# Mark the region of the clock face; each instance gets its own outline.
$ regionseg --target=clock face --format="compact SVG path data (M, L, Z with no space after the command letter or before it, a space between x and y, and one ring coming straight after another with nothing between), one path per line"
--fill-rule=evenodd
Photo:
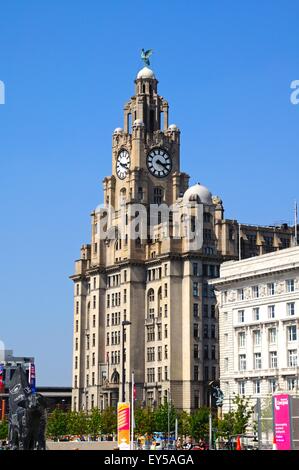
M130 156L128 151L123 149L119 153L117 158L116 169L117 175L120 179L124 179L127 175L129 170L130 162Z
M172 166L171 158L166 151L161 148L153 148L149 153L147 157L147 166L149 170L155 177L162 178L168 176L171 170Z

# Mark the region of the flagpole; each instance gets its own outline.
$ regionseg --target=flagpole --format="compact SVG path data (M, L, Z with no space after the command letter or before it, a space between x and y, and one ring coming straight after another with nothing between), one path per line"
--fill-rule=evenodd
M134 414L134 396L135 392L134 390L135 386L134 379L134 371L132 371L131 388L131 450L134 450L134 429L135 425Z
M243 259L242 258L241 247L241 225L239 222L239 260Z
M298 226L297 228L298 224L298 212L297 201L295 201L295 236L294 243L296 247L298 244Z

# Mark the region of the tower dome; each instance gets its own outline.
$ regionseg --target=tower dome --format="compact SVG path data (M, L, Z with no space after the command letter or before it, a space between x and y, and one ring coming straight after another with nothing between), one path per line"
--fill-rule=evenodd
M140 70L137 75L137 79L143 78L144 79L155 79L155 76L153 71L149 68L145 66L145 67Z
M197 202L208 205L212 205L212 195L208 188L203 185L199 183L198 183L187 189L187 190L184 194L183 199L184 203L193 202Z

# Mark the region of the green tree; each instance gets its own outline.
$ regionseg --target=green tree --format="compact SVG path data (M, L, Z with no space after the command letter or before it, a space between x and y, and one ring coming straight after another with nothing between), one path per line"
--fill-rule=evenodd
M250 398L243 397L238 395L233 400L234 410L224 415L223 419L218 421L218 435L225 436L242 434L246 433L246 430L250 422L253 413L254 407L250 405Z
M169 421L170 427L169 425L170 432L175 430L175 421L177 414L175 409L172 403L164 403L163 405L162 403L154 413L154 419L155 423L156 431L164 433L168 433L168 415L169 417Z
M66 413L60 409L57 408L49 415L47 423L47 434L48 436L53 438L54 439L58 439L62 436L66 435L67 433L67 413Z
M0 439L7 439L8 435L8 424L7 420L3 420L1 421L0 422Z
M184 436L190 435L191 431L191 425L190 427L191 421L191 417L189 413L185 411L183 411L179 413L178 418L178 431L179 435Z
M139 407L135 409L134 417L135 419L135 433L138 435L150 435L156 430L155 427L155 416L153 411L149 408L143 408Z
M196 440L203 439L207 439L209 434L209 408L205 407L202 407L197 410L191 414L190 421L190 428L191 434Z
M102 426L102 417L101 413L98 408L93 408L88 418L87 427L88 431L91 435L93 439L94 440L95 440L97 436L101 434Z
M101 415L102 425L102 433L105 434L111 434L116 433L117 429L117 416L116 409L112 407L109 407L102 411Z
M88 430L88 416L86 412L82 411L77 412L75 411L71 411L67 413L67 430L68 434L77 435L81 435L85 434Z

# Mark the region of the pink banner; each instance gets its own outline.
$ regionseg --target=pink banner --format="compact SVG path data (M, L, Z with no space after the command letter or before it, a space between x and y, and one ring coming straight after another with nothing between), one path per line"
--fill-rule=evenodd
M291 399L289 395L285 394L278 395L273 395L273 408L274 428L274 432L276 440L277 450L292 450L291 433L291 424L290 401Z

